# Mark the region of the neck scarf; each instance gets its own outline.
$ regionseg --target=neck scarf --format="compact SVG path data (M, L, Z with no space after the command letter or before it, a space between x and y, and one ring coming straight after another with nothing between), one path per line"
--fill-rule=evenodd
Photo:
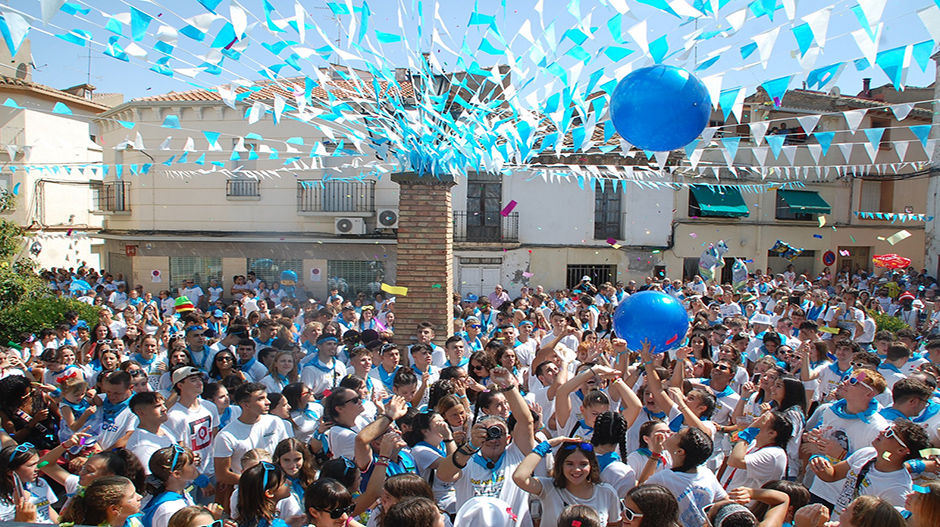
M851 366L844 370L840 370L837 361L834 361L828 366L830 370L841 378L852 370Z
M612 451L612 452L598 456L597 457L598 462L600 470L601 471L605 470L612 462L622 460L616 450Z
M324 373L330 373L334 371L336 367L337 362L335 358L331 358L330 362L332 362L330 366L325 365L318 356L314 360L309 363L318 370Z
M921 414L912 420L916 423L924 423L932 419L936 415L940 412L940 403L933 401L929 401L927 406Z
M707 379L701 383L707 386L709 386L712 390L716 398L722 398L727 397L735 393L731 387L730 382L723 390L719 391L715 389L710 387L710 379Z
M910 418L899 411L892 407L888 407L880 410L879 414L886 418L890 423L900 418L905 420L909 420Z
M902 374L901 370L898 367L888 363L882 363L879 367L879 369L882 369L894 372L900 374Z
M660 420L665 419L667 413L663 412L653 412L645 407L643 409L646 414L647 414L648 420L658 419Z
M879 406L878 402L874 399L871 400L867 408L862 412L855 414L848 413L846 409L847 403L846 399L841 399L829 407L836 416L849 420L858 419L866 423L870 423L870 419L878 410Z
M385 371L384 365L380 364L376 370L383 385L390 391L392 390L394 377L400 367L401 366L397 366L391 373Z
M80 417L84 412L91 404L84 398L77 403L73 403L67 400L63 396L61 403L68 407L72 410L73 414L76 418Z
M473 461L478 465L488 470L490 470L494 473L498 472L501 468L501 466L505 457L505 450L500 456L495 463L483 457L481 453L478 452L472 456Z
M421 441L416 445L422 445L432 449L436 452L442 457L446 456L446 451L443 447L443 442L437 446L432 445L425 441Z
M256 362L256 358L252 358L243 364L239 364L238 367L242 372L249 373L251 369Z
M109 423L113 423L116 418L122 411L128 407L129 398L119 403L113 403L108 399L105 400L101 406L102 414L105 422Z

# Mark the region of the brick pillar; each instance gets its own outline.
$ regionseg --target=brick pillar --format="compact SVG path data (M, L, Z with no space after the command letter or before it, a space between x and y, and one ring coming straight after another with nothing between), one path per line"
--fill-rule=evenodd
M436 344L443 345L444 340L453 333L452 295L453 291L453 223L451 189L455 184L454 178L449 176L420 176L414 173L400 173L392 175L392 180L400 185L399 206L399 224L397 240L396 286L408 287L408 296L397 297L395 311L396 341L400 344L409 344L411 338L417 334L417 324L423 321L429 321L435 325Z

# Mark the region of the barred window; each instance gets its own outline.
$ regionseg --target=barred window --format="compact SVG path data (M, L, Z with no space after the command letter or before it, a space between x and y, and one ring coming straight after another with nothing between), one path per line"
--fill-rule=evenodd
M336 288L341 296L348 299L356 295L360 292L364 292L370 297L381 290L381 284L385 278L385 262L379 261L364 261L328 260L328 267L329 285L330 289Z
M267 258L255 259L248 259L248 271L253 271L258 279L265 282L268 288L272 287L273 283L279 281L281 272L287 270L291 270L298 274L298 281L303 281L303 259L271 259Z
M174 290L180 287L185 280L191 279L206 292L211 280L215 279L222 283L222 259L218 257L169 257L169 287Z

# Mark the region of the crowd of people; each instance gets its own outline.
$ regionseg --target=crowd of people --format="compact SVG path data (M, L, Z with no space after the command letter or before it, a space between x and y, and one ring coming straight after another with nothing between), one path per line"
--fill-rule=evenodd
M715 527L763 526L934 527L940 524L940 344L935 280L917 270L797 274L792 266L782 273L759 270L739 284L647 278L644 283L596 283L587 275L571 289L523 288L515 298L500 286L486 296L453 297L453 334L424 321L413 336L394 332L394 298L331 291L322 303L300 290L272 295L250 274L227 290L216 280L204 290L191 279L154 297L103 271L54 269L45 274L51 291L97 306L97 321L85 321L74 311L3 350L0 368L0 521L142 527L406 526ZM616 324L616 306L644 290L673 295L687 307L690 331L669 351L646 343L631 350ZM879 328L874 318L895 321L896 331Z

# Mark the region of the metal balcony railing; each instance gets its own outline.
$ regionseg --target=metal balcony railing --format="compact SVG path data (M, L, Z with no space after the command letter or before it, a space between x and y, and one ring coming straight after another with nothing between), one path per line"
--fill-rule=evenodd
M374 209L375 181L352 182L340 181L302 180L297 183L297 211L302 213L317 212L362 213L374 213Z
M94 196L96 211L103 212L130 212L130 205L127 198L127 193L130 186L130 182L122 181L114 181L112 182L104 182L97 186L96 191Z
M518 242L519 213L515 212L511 213L507 216L503 216L500 212L479 212L455 211L453 215L454 219L454 242L488 243L511 242Z
M260 197L260 186L258 180L250 179L228 179L226 182L226 197Z

